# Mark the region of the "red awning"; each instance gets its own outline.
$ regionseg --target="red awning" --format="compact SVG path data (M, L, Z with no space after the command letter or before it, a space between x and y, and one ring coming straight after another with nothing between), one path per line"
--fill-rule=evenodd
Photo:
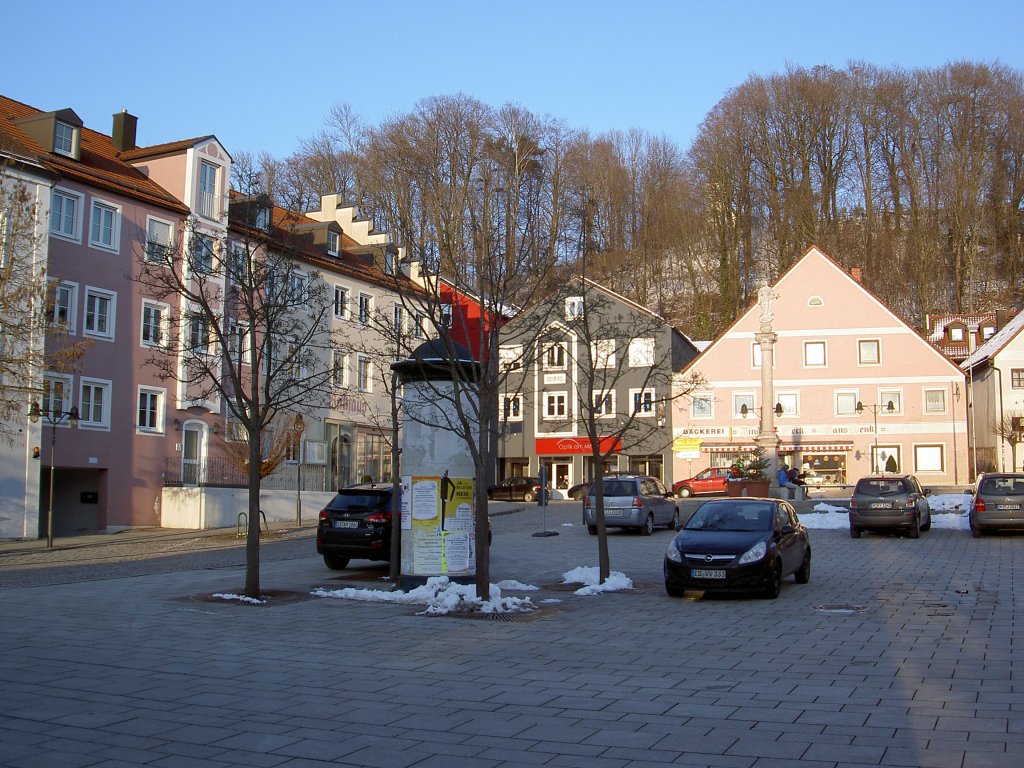
M798 451L802 453L817 453L848 452L853 450L853 444L848 442L832 443L782 444L779 450L792 451Z

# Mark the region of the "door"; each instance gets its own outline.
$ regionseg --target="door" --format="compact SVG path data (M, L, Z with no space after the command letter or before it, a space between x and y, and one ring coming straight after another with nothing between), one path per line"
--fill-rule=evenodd
M351 484L350 476L351 456L351 444L349 438L345 435L339 435L332 438L331 443L331 461L330 465L331 477L330 490L336 490Z
M203 425L194 423L187 423L183 429L182 464L181 476L183 485L194 486L200 484L203 455L203 444L205 429Z

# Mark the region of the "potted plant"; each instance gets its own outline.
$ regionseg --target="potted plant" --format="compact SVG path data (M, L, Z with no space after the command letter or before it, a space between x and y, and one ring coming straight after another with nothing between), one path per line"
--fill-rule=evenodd
M734 464L741 476L731 480L727 485L728 495L736 497L745 496L768 496L769 488L769 479L766 473L769 464L764 446L757 446L747 460L740 459Z

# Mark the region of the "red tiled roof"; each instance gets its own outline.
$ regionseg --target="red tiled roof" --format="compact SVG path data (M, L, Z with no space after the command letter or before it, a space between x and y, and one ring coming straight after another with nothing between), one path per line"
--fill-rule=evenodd
M41 146L15 124L17 120L44 114L42 111L0 95L0 141L25 154L33 156L41 163L62 177L171 209L183 214L188 212L187 208L171 194L120 158L109 136L87 128L81 127L80 156L78 160L59 155Z

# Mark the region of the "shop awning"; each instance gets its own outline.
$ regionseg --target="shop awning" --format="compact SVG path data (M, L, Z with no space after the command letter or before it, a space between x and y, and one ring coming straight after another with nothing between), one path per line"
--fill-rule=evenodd
M810 443L804 444L784 443L780 445L780 450L789 451L798 451L802 453L819 453L842 452L848 452L853 450L853 443L849 442L839 442L837 443Z
M708 443L701 444L701 450L708 453L739 453L750 452L754 450L756 446L752 444L730 444Z

